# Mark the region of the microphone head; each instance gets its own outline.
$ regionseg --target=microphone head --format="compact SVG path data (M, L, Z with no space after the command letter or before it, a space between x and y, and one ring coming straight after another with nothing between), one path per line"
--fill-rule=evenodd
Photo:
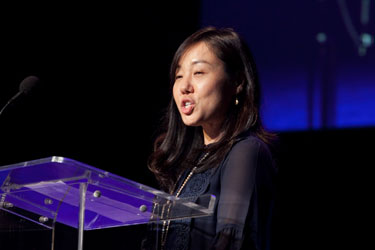
M28 76L20 83L19 90L20 92L25 94L29 94L31 91L39 82L40 81L38 77L34 76Z

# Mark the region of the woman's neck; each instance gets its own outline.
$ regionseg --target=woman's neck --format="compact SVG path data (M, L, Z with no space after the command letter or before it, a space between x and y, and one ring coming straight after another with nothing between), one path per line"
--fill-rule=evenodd
M223 132L219 130L214 131L212 130L205 130L203 127L203 133L204 145L208 145L216 142L220 140L223 135Z

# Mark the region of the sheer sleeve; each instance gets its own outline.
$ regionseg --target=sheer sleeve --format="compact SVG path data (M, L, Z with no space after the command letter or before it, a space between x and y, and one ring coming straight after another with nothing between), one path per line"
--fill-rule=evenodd
M242 249L245 239L250 247L245 249L257 249L261 243L259 242L262 231L262 223L266 223L258 216L263 216L259 210L262 206L262 201L264 193L261 189L268 185L270 181L270 173L268 169L272 167L271 158L266 146L260 141L254 138L248 138L236 143L225 160L221 173L220 179L221 183L220 192L220 197L218 205L216 235L212 244L211 249ZM244 235L246 232L246 240Z

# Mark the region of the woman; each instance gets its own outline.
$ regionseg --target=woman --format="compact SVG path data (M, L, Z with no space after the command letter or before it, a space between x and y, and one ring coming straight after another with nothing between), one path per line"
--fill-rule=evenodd
M164 129L155 141L154 150L149 159L149 167L164 190L180 197L190 197L191 201L204 194L212 194L216 196L215 212L212 216L164 223L160 241L162 249L268 249L273 195L273 182L275 170L269 147L274 136L263 129L259 115L259 89L256 68L250 51L238 34L231 29L218 29L211 26L200 30L188 37L180 46L176 52L171 65L170 75L173 88L173 94L166 114Z

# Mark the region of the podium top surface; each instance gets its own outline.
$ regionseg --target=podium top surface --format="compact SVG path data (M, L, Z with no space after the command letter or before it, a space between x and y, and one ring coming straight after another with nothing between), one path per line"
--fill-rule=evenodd
M84 230L88 230L153 222L169 219L177 219L211 215L216 197L209 195L200 198L199 203L192 201L177 198L164 192L94 167L78 161L64 157L54 156L46 158L38 159L0 167L0 209L32 221L48 228L52 227L56 221L77 228L79 212L80 200L84 198L85 210ZM170 213L164 214L165 206L169 206ZM84 193L81 192L84 187Z

